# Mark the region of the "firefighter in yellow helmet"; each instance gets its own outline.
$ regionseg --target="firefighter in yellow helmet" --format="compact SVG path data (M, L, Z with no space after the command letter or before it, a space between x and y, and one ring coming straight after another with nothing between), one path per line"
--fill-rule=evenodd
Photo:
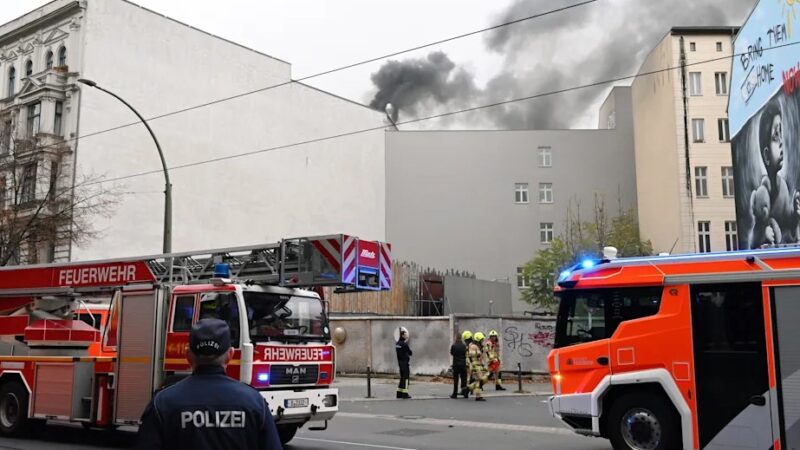
M495 385L496 390L501 391L507 390L502 386L501 375L501 365L500 356L499 339L497 331L491 330L488 334L489 337L484 346L484 351L486 358L488 369L488 374L494 377Z
M486 401L483 397L481 388L487 379L487 373L484 360L484 356L482 348L483 341L485 337L482 332L475 332L467 351L467 361L470 374L470 378L471 382L469 388L475 396L477 401Z

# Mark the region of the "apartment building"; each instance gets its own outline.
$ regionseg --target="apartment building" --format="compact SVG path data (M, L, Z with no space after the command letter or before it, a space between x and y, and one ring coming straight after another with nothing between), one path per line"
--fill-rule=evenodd
M656 252L684 253L734 250L738 248L734 192L734 179L727 109L731 68L732 40L738 29L734 27L673 27L648 55L632 85L637 194L640 229L643 236L651 240Z

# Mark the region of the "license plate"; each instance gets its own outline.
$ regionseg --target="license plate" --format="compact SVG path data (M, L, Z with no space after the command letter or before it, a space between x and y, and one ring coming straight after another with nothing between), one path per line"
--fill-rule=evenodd
M307 398L302 398L300 399L286 399L285 402L285 407L288 408L292 408L307 407L309 402Z

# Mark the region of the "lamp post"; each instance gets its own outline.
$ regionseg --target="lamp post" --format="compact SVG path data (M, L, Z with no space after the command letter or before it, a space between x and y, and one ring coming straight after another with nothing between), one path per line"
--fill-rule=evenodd
M145 119L139 113L136 109L118 95L100 86L94 81L87 79L78 79L77 81L90 87L95 88L108 94L117 99L130 109L142 122L150 134L156 146L161 162L164 174L165 182L165 197L164 220L163 245L163 253L167 254L171 253L172 233L172 192L168 169L162 149L153 131Z

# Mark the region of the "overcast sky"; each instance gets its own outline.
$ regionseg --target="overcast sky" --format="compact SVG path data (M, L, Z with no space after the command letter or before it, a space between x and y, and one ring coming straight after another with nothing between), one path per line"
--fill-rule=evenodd
M635 73L642 59L672 25L741 25L756 0L600 0L589 5L505 29L501 32L474 36L394 58L397 62L381 71L382 95L394 102L406 102L399 119L430 114ZM136 0L141 5L191 25L290 62L295 79L357 61L400 50L580 1L572 0L338 0ZM426 128L446 127L515 128L540 127L596 127L597 103L608 93L605 88L471 114L460 119L425 123ZM318 87L365 104L384 104L375 97L378 90L370 77L385 65L379 62L306 81ZM4 23L48 2L43 0L3 0L0 22ZM424 76L434 72L440 76L434 80L425 80ZM400 91L392 83L412 84Z

